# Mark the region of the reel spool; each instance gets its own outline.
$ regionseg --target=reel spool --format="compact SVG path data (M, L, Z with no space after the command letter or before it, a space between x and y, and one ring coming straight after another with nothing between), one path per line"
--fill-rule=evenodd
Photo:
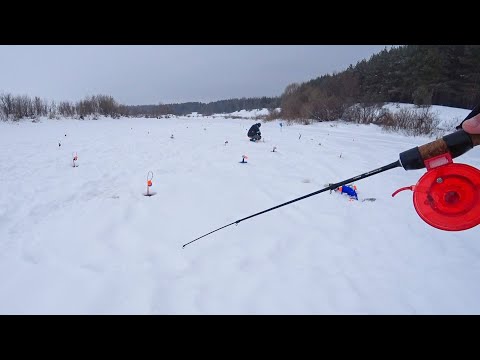
M427 171L419 180L416 185L397 190L391 197L404 190L412 190L414 207L419 216L428 224L439 229L449 231L460 231L469 229L480 224L480 170L465 164L454 164L449 153L425 160Z

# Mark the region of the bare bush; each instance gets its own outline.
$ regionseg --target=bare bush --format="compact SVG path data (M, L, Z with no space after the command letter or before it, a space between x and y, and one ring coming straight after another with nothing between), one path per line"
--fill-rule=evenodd
M48 108L48 118L51 119L57 119L57 106L55 102L53 101L52 100Z
M47 116L48 112L48 106L47 101L40 99L42 98L36 97L34 99L34 110L35 114L37 117L42 116Z
M68 117L72 118L75 117L76 113L76 110L75 105L74 105L67 101L63 101L59 103L58 108L58 114L64 117Z
M359 124L364 124L377 123L381 121L381 118L385 116L388 111L382 108L382 104L374 104L360 103L352 106L346 109L342 116L344 120L352 122Z
M0 94L0 118L3 120L9 120L18 121L24 118L36 119L41 116L46 116L48 113L47 102L37 97L33 99L26 95L14 96L8 93L8 94Z
M261 118L261 120L268 122L268 121L272 121L276 120L280 118L281 111L277 109L269 109L269 111L268 115L257 116L257 118Z
M90 115L97 114L98 114L98 105L95 96L88 97L88 96L83 100L77 102L76 107L76 113L82 118L84 118Z
M115 100L112 96L104 95L91 95L93 96L88 96L84 99L78 102L75 106L76 113L80 118L84 118L90 116L94 119L98 119L100 115L113 117L114 118L118 118L120 113L126 114L128 110L125 106L121 107Z
M302 111L302 119L313 119L319 121L331 121L339 119L344 111L344 102L338 97L333 95L329 95L317 89L311 89L309 96L309 101L304 104Z
M119 117L121 116L126 117L130 116L130 112L128 107L124 105L119 105L118 108L118 113Z
M18 121L24 118L37 119L42 116L47 116L51 119L58 119L61 117L78 117L82 119L88 116L94 119L98 119L100 115L117 118L121 115L128 116L128 107L120 105L111 96L105 95L88 96L84 99L74 104L67 101L62 101L57 105L54 101L48 102L38 97L31 98L27 95L17 96L8 93L4 94L0 94L0 119L5 121L9 120Z
M8 94L2 98L3 102L2 111L6 114L5 117L7 119L11 119L17 121L23 118L32 118L32 119L36 117L34 104L31 98L26 95L18 96L12 96Z
M98 113L104 116L109 116L113 117L117 114L118 110L118 105L112 96L104 95L97 95L96 99L98 106Z
M438 117L432 112L430 107L421 107L423 108L411 109L403 109L393 114L389 113L380 120L379 124L383 130L389 132L400 132L409 135L417 136L424 135L432 135L436 134L439 123Z
M13 96L9 93L5 94L1 94L0 97L0 116L1 116L3 120L9 120L13 113Z

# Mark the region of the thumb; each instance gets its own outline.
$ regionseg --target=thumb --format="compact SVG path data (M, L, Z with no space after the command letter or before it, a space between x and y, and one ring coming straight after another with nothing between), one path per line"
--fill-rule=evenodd
M471 134L480 134L480 113L472 118L465 121L462 126L465 131Z

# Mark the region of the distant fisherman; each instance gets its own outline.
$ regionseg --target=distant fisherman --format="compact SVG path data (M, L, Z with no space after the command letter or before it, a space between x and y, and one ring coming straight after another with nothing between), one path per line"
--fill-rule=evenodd
M261 139L261 134L260 129L259 129L261 125L260 123L255 123L257 124L252 125L247 134L247 136L251 139L249 140L254 142L257 141Z

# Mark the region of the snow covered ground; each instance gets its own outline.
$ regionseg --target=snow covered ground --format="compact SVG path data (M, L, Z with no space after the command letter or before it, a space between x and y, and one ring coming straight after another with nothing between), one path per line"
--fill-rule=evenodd
M480 227L461 232L440 231L424 223L414 210L411 192L403 192L392 199L391 193L401 187L415 184L424 171L391 170L356 183L361 198L376 197L376 202L350 202L342 195L323 193L223 229L182 249L182 245L205 233L254 213L322 188L326 183L339 181L396 161L400 152L432 140L382 133L378 127L330 123L279 127L279 122L264 123L261 128L265 142L250 143L245 134L255 120L187 117L167 119L44 120L40 122L0 123L0 314L480 314ZM480 167L480 149L474 149L455 161ZM152 190L157 195L145 198L147 173L150 169L154 173ZM72 152L77 152L79 168L72 168ZM248 164L238 164L244 154L248 156Z

